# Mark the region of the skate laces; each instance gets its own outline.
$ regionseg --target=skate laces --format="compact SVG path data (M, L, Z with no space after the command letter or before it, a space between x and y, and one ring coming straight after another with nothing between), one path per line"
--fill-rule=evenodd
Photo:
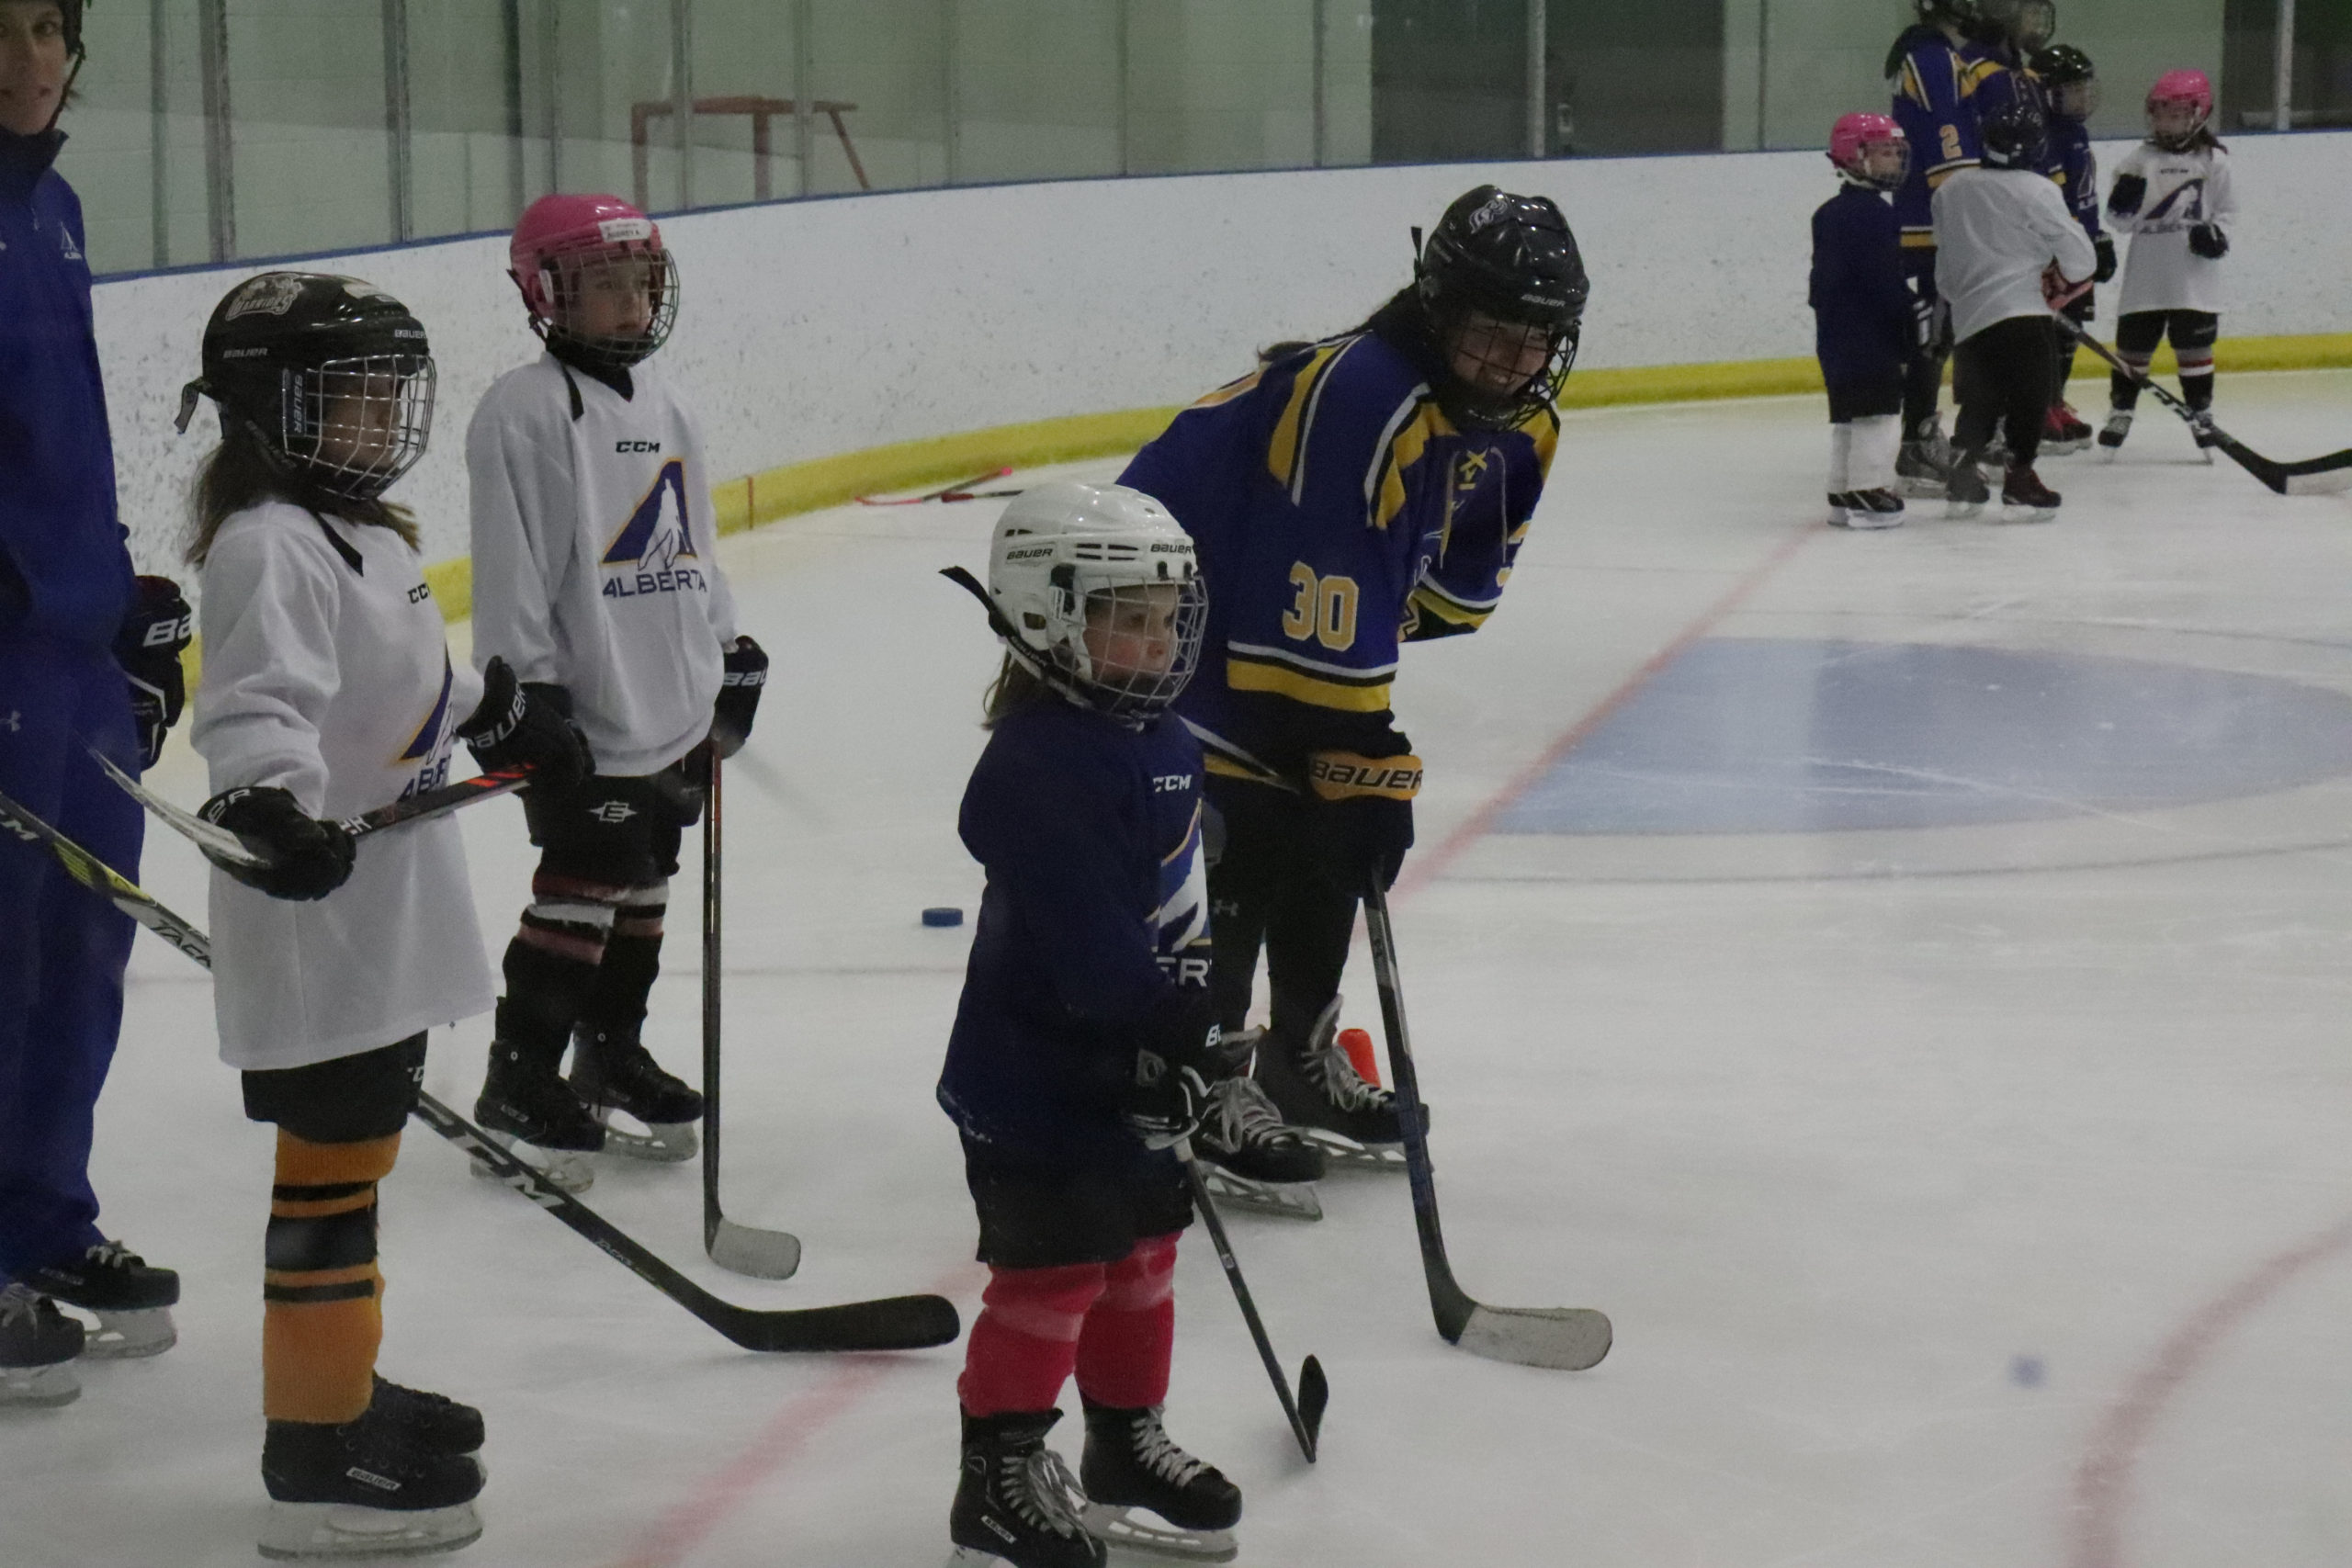
M1359 1075L1346 1052L1334 1042L1315 1052L1306 1066L1309 1076L1322 1088L1336 1107L1349 1111L1386 1110L1394 1100L1393 1092L1368 1083Z
M1295 1141L1295 1137L1263 1089L1252 1077L1238 1076L1220 1081L1212 1091L1218 1117L1214 1142L1225 1148L1238 1148L1251 1141Z
M1177 1445L1165 1432L1156 1408L1140 1412L1134 1419L1132 1431L1137 1459L1149 1470L1180 1489L1188 1485L1209 1466Z
M44 1298L24 1285L13 1283L0 1289L0 1323L18 1322L38 1323L41 1315L40 1310Z
M105 1240L86 1249L85 1258L93 1266L107 1269L135 1269L143 1267L143 1258L118 1241Z
M1006 1453L1001 1459L1008 1500L1025 1522L1068 1538L1082 1534L1080 1521L1083 1494L1061 1456L1055 1450L1042 1445L1030 1453Z

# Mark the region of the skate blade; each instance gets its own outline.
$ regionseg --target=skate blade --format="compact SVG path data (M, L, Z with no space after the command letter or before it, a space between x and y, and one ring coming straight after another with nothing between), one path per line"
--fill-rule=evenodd
M2090 444L2088 439L2066 441L2045 441L2040 450L2044 454L2053 456L2069 456L2077 454L2086 449Z
M1843 522L1833 522L1833 525L1854 531L1881 531L1901 526L1905 519L1902 513L1855 513Z
M69 1362L38 1367L0 1368L0 1406L21 1405L39 1408L51 1408L68 1404L79 1398L83 1390Z
M90 1309L97 1321L97 1327L86 1335L83 1357L96 1359L125 1359L150 1357L163 1353L177 1343L175 1325L169 1309L156 1308L132 1311L107 1311Z
M1324 1154L1331 1170L1370 1171L1405 1170L1407 1163L1403 1144L1362 1145L1336 1133L1316 1128L1295 1127L1297 1132Z
M2023 525L2044 524L2053 521L2058 516L2058 507L2028 507L2005 503L1996 520L2006 525Z
M1238 1554L1238 1543L1231 1530L1188 1531L1136 1518L1134 1508L1090 1502L1082 1520L1087 1532L1110 1548L1171 1561L1208 1562L1231 1562Z
M682 1163L695 1157L700 1148L697 1122L642 1123L646 1131L639 1133L616 1111L606 1108L597 1112L606 1133L605 1151L646 1162L670 1164Z
M273 1502L257 1547L261 1556L277 1561L333 1561L424 1555L458 1550L477 1540L483 1532L479 1514L471 1502L440 1509L400 1511L345 1505Z
M1941 500L1946 494L1947 485L1945 480L1922 477L1899 477L1895 488L1898 493L1910 500Z
M1259 1181L1226 1170L1204 1160L1201 1165L1204 1185L1221 1210L1228 1208L1303 1221L1318 1221L1324 1216L1317 1189L1312 1182L1281 1184Z
M1976 517L1982 513L1986 503L1982 502L1968 502L1948 501L1946 517L1953 519L1965 519Z
M587 1190L594 1183L594 1171L586 1156L581 1152L548 1150L517 1140L511 1134L485 1130L484 1136L518 1160L533 1168L552 1185L568 1193L576 1194ZM479 1158L469 1162L473 1176L498 1182L504 1179L499 1172Z

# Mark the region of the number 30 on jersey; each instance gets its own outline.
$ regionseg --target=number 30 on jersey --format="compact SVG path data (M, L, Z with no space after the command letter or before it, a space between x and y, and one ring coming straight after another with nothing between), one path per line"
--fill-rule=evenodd
M1282 630L1291 639L1303 642L1311 640L1332 651L1346 651L1355 641L1359 590L1354 579L1341 575L1318 577L1307 563L1299 560L1290 569L1289 580L1295 590L1294 604L1282 618Z

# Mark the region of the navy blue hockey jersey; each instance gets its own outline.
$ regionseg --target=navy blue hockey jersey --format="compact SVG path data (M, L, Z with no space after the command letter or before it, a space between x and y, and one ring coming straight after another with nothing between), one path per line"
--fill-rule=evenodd
M1120 1164L1146 1153L1119 1114L1137 1044L1136 1027L1174 985L1206 987L1209 972L1209 912L1202 832L1201 747L1180 720L1166 716L1137 730L1056 696L1008 715L997 727L967 785L958 819L961 838L988 876L938 1098L967 1135L998 1149L1046 1161Z
M1303 347L1210 394L1184 412L1132 461L1118 481L1159 498L1196 542L1210 605L1201 669L1178 706L1208 748L1207 767L1221 775L1297 781L1313 750L1376 746L1389 727L1390 690L1401 643L1476 630L1496 607L1543 490L1560 426L1548 406L1505 432L1458 429L1441 409L1421 370L1377 333L1359 332Z
M2070 208L2087 236L2096 242L2102 234L2097 162L2086 123L2082 119L2052 115L2050 119L2048 153L2051 177L2059 184Z
M1905 282L1896 220L1886 199L1875 191L1849 185L1818 209L1813 218L1813 253L1809 299L1816 321L1816 350L1826 380L1832 385L1898 374L1917 344L1913 297Z
M1954 171L1978 164L1982 155L1975 96L1987 79L2003 73L2004 68L1973 42L1954 46L1936 28L1917 24L1900 35L1886 71L1894 85L1892 114L1911 144L1911 165L1905 182L1894 194L1894 209L1905 248L1930 249L1935 244L1931 205L1932 190Z

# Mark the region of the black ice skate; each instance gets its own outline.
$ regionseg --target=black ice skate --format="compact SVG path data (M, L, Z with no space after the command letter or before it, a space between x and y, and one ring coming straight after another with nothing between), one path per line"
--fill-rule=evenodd
M1403 1168L1401 1127L1395 1095L1363 1079L1335 1039L1341 999L1335 998L1325 1008L1304 1040L1286 1039L1274 1029L1267 1030L1256 1055L1255 1077L1284 1120L1319 1147L1332 1165L1355 1168Z
M1296 1129L1288 1125L1256 1080L1241 1073L1220 1081L1212 1089L1205 1117L1192 1141L1207 1190L1222 1204L1291 1218L1319 1220L1323 1213L1313 1184L1326 1173L1327 1156ZM1255 1043L1257 1031L1230 1037L1246 1047Z
M571 1089L604 1125L608 1150L658 1163L677 1163L692 1158L700 1149L696 1123L704 1113L702 1094L662 1068L634 1032L583 1028L576 1033L574 1065L569 1079ZM638 1134L615 1119L623 1114L644 1125L646 1132Z
M2214 463L2213 451L2219 446L2220 435L2210 410L2199 410L2194 412L2188 422L2196 446L2204 462L2209 465Z
M2003 507L2008 510L2006 520L2016 522L2046 522L2054 519L2062 502L2060 494L2049 489L2029 465L2013 465L2006 472L2001 496Z
M1931 431L1927 438L1904 442L1899 448L1895 468L1898 489L1903 495L1916 499L1937 499L1946 494L1951 453L1939 431Z
M483 1469L474 1457L436 1450L383 1414L380 1390L378 1400L356 1421L342 1426L277 1421L267 1423L261 1469L272 1504L258 1546L261 1556L277 1560L331 1560L424 1554L458 1550L481 1537L482 1527L473 1503L483 1486Z
M99 1327L88 1336L82 1354L92 1359L129 1359L158 1355L176 1343L176 1332L169 1308L179 1301L180 1282L175 1271L148 1266L143 1259L118 1243L108 1241L91 1247L79 1257L31 1270L24 1282L61 1303L96 1314Z
M68 1404L80 1396L80 1384L70 1364L84 1351L84 1326L62 1313L52 1302L20 1283L0 1288L0 1408L15 1405L48 1407Z
M375 1380L369 1413L424 1450L449 1455L471 1454L481 1450L485 1440L485 1428L481 1410L437 1393L412 1389L378 1376Z
M1978 469L1978 452L1962 453L1951 468L1945 495L1949 503L1948 515L1962 517L1975 515L1990 499L1990 490Z
M526 1059L523 1051L503 1040L493 1040L484 1085L475 1107L475 1120L493 1141L541 1171L552 1183L569 1193L586 1190L594 1181L593 1170L583 1156L603 1150L606 1131L554 1068ZM477 1176L495 1178L489 1167L477 1159L471 1168Z
M1045 1446L1045 1436L1063 1414L1057 1409L1040 1413L1008 1413L980 1417L964 1415L961 1475L949 1522L954 1550L947 1568L974 1568L1001 1563L1015 1568L1105 1568L1107 1551L1080 1522L1087 1501L1059 1454Z
M2106 421L2096 439L2103 457L2112 458L2125 443L2133 422L2133 411L2126 409L2111 409Z
M1828 498L1830 525L1857 530L1875 530L1901 526L1905 510L1903 498L1893 490L1874 489L1831 494Z
M1227 1562L1238 1553L1232 1529L1242 1514L1242 1494L1223 1473L1179 1448L1163 1431L1160 1408L1123 1409L1098 1405L1088 1400L1085 1405L1086 1438L1080 1467L1081 1484L1089 1500L1084 1517L1085 1529L1107 1546L1191 1562ZM1162 1528L1131 1517L1138 1507L1156 1515L1167 1524Z

